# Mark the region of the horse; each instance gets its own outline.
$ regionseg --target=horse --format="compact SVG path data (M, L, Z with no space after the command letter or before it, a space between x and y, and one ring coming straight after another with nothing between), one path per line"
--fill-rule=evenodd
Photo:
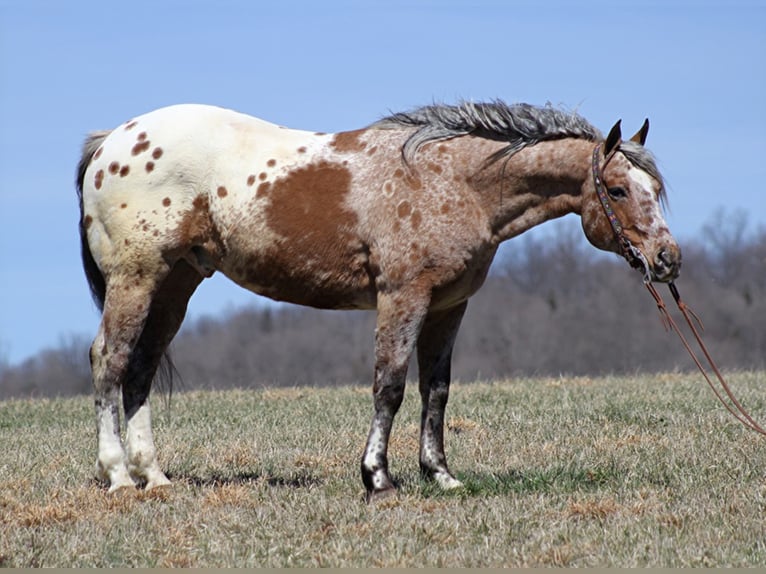
M599 200L590 165L601 176L613 210L648 281L669 282L678 276L682 254L664 219L665 186L652 154L645 147L648 119L633 137L623 141L619 120L605 137L580 114L549 106L494 101L428 105L389 115L360 129L330 133L291 129L228 109L200 104L171 105L133 118L111 130L88 134L76 172L83 268L102 319L90 350L98 444L96 475L113 492L122 488L157 488L171 484L159 465L153 438L148 397L154 378L161 379L167 348L183 321L189 299L201 282L218 271L244 288L272 299L324 309L376 310L373 415L360 466L368 502L397 491L388 469L388 444L394 418L402 402L410 356L416 351L422 404L419 459L422 475L447 491L463 485L449 469L444 448L444 423L454 342L469 299L482 285L500 243L544 222L570 213L579 214L585 236L599 250L622 252ZM120 397L126 426L124 445L120 437Z

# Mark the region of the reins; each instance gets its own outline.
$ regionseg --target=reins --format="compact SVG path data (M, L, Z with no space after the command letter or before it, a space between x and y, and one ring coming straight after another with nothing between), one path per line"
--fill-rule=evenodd
M620 144L615 145L605 158L603 165L599 160L601 143L594 148L592 159L592 174L597 195L619 244L621 253L631 266L643 272L645 286L654 299L660 313L662 323L666 330L671 330L676 332L685 348L717 398L736 419L749 428L765 436L766 431L751 417L734 395L703 342L699 331L704 330L704 326L695 312L684 303L674 282L668 282L669 289L678 307L710 367L733 406L729 404L717 388L668 310L660 294L651 282L651 274L648 263L643 255L624 234L622 225L610 204L604 180L603 171L618 149ZM694 323L700 325L698 330Z

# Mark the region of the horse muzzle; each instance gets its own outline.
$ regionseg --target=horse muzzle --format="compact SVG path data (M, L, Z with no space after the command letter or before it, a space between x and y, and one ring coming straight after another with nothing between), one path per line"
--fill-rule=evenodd
M677 245L673 244L661 246L654 255L651 261L652 280L668 283L674 280L679 276L682 259L680 250Z

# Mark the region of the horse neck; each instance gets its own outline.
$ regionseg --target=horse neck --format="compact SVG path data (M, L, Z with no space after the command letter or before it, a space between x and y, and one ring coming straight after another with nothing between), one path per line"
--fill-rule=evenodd
M572 138L539 143L522 149L507 160L502 158L481 170L468 180L479 195L485 210L490 217L493 232L498 242L511 238L545 221L573 213L580 215L583 185L589 177L590 159L594 143L585 140Z

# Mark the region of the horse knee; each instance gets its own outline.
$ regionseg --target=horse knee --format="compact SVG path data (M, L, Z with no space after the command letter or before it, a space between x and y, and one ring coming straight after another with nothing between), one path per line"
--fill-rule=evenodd
M385 405L395 410L398 409L403 401L405 389L405 382L404 378L394 380L382 381L377 381L373 387L373 393L375 404Z

